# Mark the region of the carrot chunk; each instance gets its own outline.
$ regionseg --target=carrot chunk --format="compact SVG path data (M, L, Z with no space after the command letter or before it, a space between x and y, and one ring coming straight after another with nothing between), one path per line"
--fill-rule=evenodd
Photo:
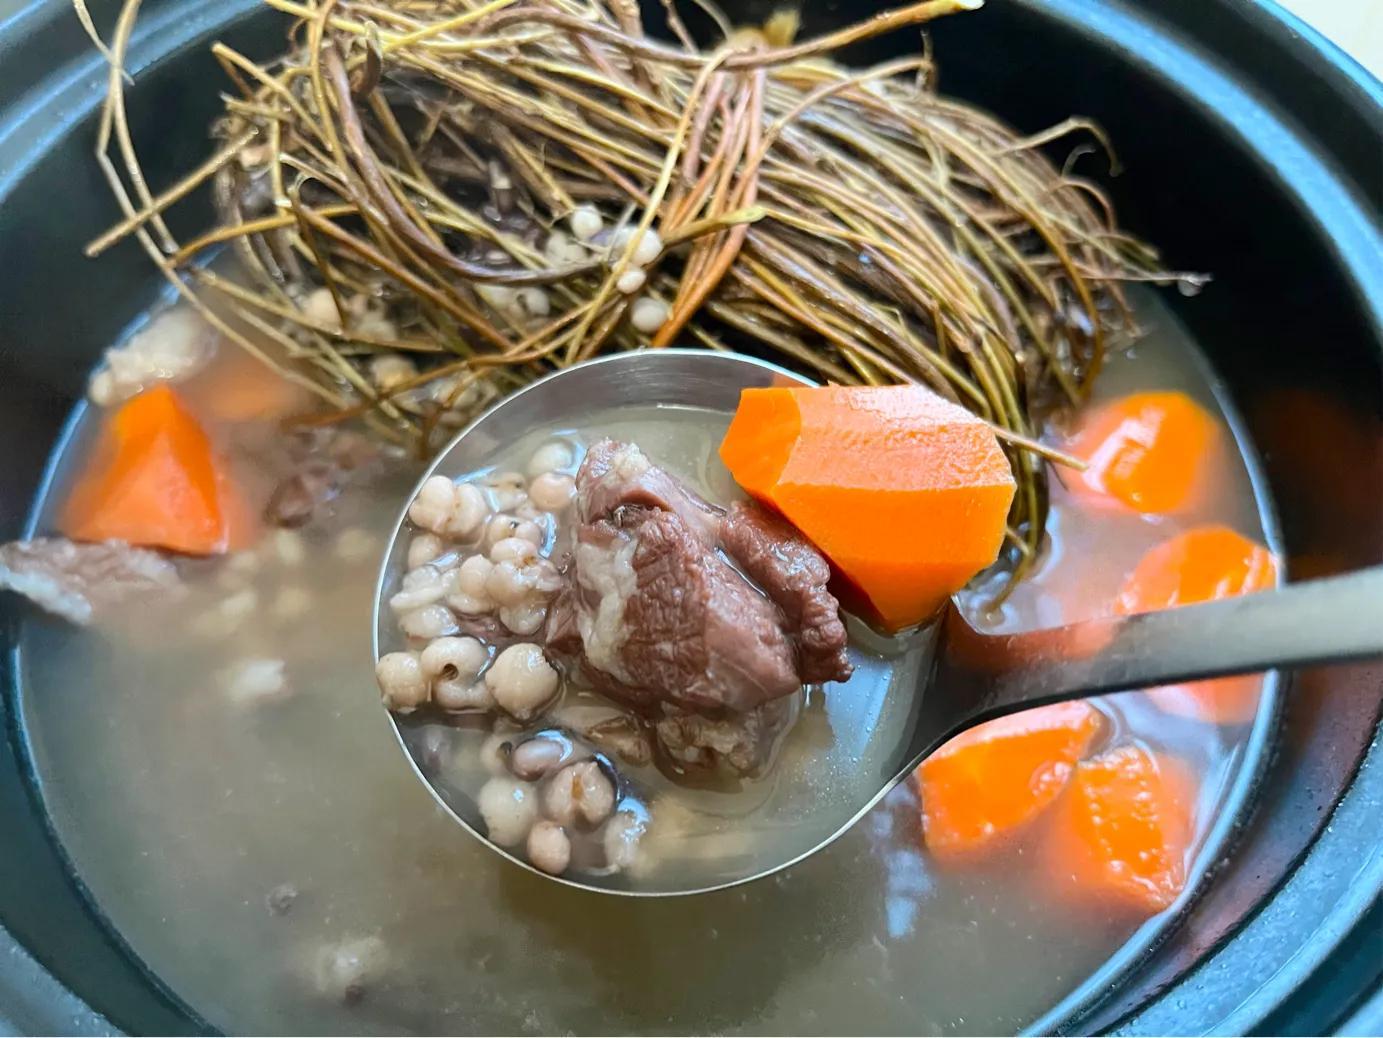
M1135 746L1124 746L1076 765L1066 791L1054 808L1043 848L1045 870L1060 892L1082 899L1125 907L1141 914L1151 914L1169 907L1186 886L1186 859L1193 833L1195 787L1188 770L1179 760Z
M1193 528L1149 550L1125 581L1114 606L1118 614L1125 615L1226 598L1269 589L1277 583L1277 561L1268 549L1224 526L1212 525ZM1244 675L1147 689L1148 696L1167 713L1222 724L1246 724L1256 714L1262 681L1259 675Z
M987 722L951 739L922 763L916 774L922 805L923 836L928 849L940 858L966 856L992 848L1029 823L1050 805L1065 786L1076 762L1084 755L1103 728L1103 716L1086 702L1070 702L1037 708Z
M222 498L228 491L228 482L220 471L207 436L171 388L161 384L122 404L102 433L102 439L68 501L59 526L73 540L96 541L116 539L148 547L158 547L193 554L208 554L226 550L229 534Z
M259 360L240 350L223 351L206 369L180 387L184 399L194 412L213 422L243 422L276 420L310 408L311 400L306 390Z
M1069 445L1069 452L1087 463L1087 469L1068 480L1074 490L1113 499L1142 513L1162 514L1180 511L1197 504L1209 486L1211 469L1218 455L1219 429L1214 419L1183 392L1168 391L1131 394L1094 410L1082 424Z
M919 386L747 389L719 450L721 458L738 483L754 497L778 510L826 555L834 567L844 603L887 630L899 630L924 620L998 555L1015 486L1011 470L991 428L967 411Z

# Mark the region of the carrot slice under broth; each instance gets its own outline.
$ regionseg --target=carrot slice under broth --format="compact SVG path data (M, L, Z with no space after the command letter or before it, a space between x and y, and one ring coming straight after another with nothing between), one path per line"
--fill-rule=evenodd
M1116 612L1126 615L1221 599L1269 589L1277 584L1278 562L1268 549L1225 526L1207 525L1188 530L1149 550L1123 584L1115 605ZM1247 675L1158 687L1145 692L1165 712L1220 724L1241 724L1250 721L1257 711L1262 683L1261 675Z
M1214 418L1187 395L1176 391L1132 393L1095 409L1086 417L1068 445L1068 451L1088 464L1084 471L1073 475L1067 482L1075 492L1110 499L1142 513L1163 514L1184 511L1200 503L1207 490L1222 449L1220 429Z
M1060 892L1082 902L1117 906L1148 916L1169 907L1185 888L1188 851L1193 837L1195 785L1188 767L1177 759L1128 744L1076 765L1065 792L1054 807L1043 847L1044 872Z
M941 857L967 856L993 848L1030 823L1056 800L1069 778L1074 764L1087 752L1104 727L1103 714L1086 702L1069 702L1029 710L979 725L947 742L921 765L916 774L922 805L923 836L928 850Z

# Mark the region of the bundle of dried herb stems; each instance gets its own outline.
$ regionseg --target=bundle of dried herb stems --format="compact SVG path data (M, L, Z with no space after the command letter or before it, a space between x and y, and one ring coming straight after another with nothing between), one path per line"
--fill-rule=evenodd
M133 233L162 270L223 332L315 391L326 403L318 422L362 416L381 432L430 450L493 398L549 371L610 351L688 344L758 353L831 383L922 382L990 421L1006 442L1019 486L1010 523L1015 578L1036 555L1046 511L1045 449L1032 441L1044 413L1082 399L1111 340L1134 330L1120 287L1130 280L1171 281L1148 246L1119 231L1100 188L1052 165L1038 149L1072 131L1100 132L1078 119L1025 139L984 112L936 94L928 53L857 71L829 61L839 47L977 6L980 0L925 0L808 42L795 42L796 18L779 15L760 29L734 29L706 3L722 39L704 50L693 42L671 0L662 0L673 41L646 36L635 0L264 0L294 18L288 55L264 67L221 43L212 48L232 83L212 158L158 196L145 183L126 122L122 62L139 1L128 0L110 44L110 89L97 152L128 218L89 247L93 255ZM211 180L221 222L192 242L176 242L159 214ZM242 257L244 277L213 272L201 261L224 242Z

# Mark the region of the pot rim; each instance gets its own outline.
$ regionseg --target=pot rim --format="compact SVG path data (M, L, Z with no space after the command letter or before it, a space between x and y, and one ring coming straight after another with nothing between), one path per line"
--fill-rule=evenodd
M1329 241L1339 265L1383 344L1383 258L1374 198L1383 193L1383 176L1354 162L1341 142L1306 120L1294 92L1308 72L1376 141L1383 141L1383 84L1324 37L1270 0L1247 4L1230 0L1153 13L1116 0L1012 0L1047 18L1055 19L1151 74L1168 91L1196 94L1215 115L1221 133L1269 168L1281 191L1309 216L1322 240ZM1365 826L1343 824L1383 803L1383 750L1376 739L1332 811L1332 820L1315 838L1295 870L1247 922L1154 1001L1122 1020L1117 1029L1137 1033L1158 1027L1156 1009L1209 978L1223 985L1225 957L1270 936L1275 906L1319 886L1333 854L1351 854L1365 865L1323 916L1308 946L1292 948L1275 973L1235 977L1250 988L1236 1011L1204 1026L1243 1034L1280 1008L1364 920L1383 890L1383 856ZM88 45L61 53L39 81L0 84L0 204L46 150L93 114L106 74L104 59ZM170 0L143 16L132 37L127 68L136 76L260 10L256 0ZM0 59L41 38L59 19L72 17L64 4L36 0L0 23ZM1214 39L1215 53L1196 28L1193 7L1237 14L1252 37L1219 53L1223 38ZM97 921L135 962L139 961L95 906L44 815L48 835ZM35 811L44 814L11 688L7 690L10 736L22 747ZM207 1025L145 969L151 980L201 1030ZM1030 1030L1052 1029L1057 1007L1032 1024ZM1285 55L1291 60L1291 74L1281 75L1273 59ZM61 1009L51 1025L58 1031L72 1024ZM1267 42L1267 51L1245 53L1253 42ZM1084 1007L1070 1006L1065 1014L1078 1016Z

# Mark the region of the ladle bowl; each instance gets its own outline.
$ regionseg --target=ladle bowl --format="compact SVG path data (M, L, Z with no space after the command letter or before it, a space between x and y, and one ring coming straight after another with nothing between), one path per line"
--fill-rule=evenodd
M774 831L773 840L688 840L692 868L656 869L636 877L619 872L550 876L486 837L486 827L472 794L433 760L427 729L437 719L388 716L417 774L456 821L482 842L518 866L568 886L632 896L671 896L706 892L761 878L799 862L837 839L949 737L986 720L1043 704L1158 684L1295 665L1383 655L1383 569L1228 600L1131 617L1107 618L1029 633L989 635L974 629L952 608L940 624L891 640L852 624L852 655L857 675L843 685L829 685L817 704L826 714L830 747L809 749L802 761L821 785L768 800L774 810L753 820L754 832ZM540 430L577 429L599 414L626 409L693 409L722 416L727 424L744 388L812 383L768 362L732 353L674 349L620 354L582 363L555 373L505 398L455 437L423 474L456 477L492 466L508 446ZM374 658L403 646L387 604L404 571L409 531L406 502L395 525L375 591ZM764 779L790 785L801 776L778 774Z

